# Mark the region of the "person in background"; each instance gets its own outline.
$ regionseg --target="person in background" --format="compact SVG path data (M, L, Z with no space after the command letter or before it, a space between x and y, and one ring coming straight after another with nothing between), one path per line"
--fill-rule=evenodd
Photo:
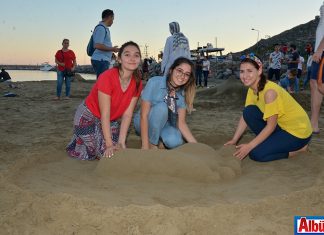
M307 85L310 80L311 74L311 69L312 61L313 51L310 51L310 53L308 57L307 64L307 72L306 76L303 81L303 85L301 89L302 90L306 89Z
M316 32L316 38L314 50L314 53L312 57L311 74L310 84L311 92L311 122L313 130L313 134L320 134L319 122L320 110L322 104L324 91L321 93L319 89L324 85L317 83L322 82L323 76L323 72L321 66L320 66L323 61L324 53L324 2L320 9L320 20Z
M299 152L306 151L307 147L312 135L312 130L309 118L305 111L288 92L275 83L266 79L266 77L263 73L263 66L261 60L253 54L243 57L240 64L240 79L245 87L249 87L248 92L246 97L245 106L234 135L231 140L225 143L224 146L233 145L237 147L234 156L241 160L247 156L256 161L264 162L282 159L295 156ZM241 137L248 126L253 132L257 136L247 143L238 144Z
M313 48L311 43L307 43L305 47L305 52L307 56L308 54L308 56L313 52Z
M116 62L116 56L113 52L112 54L111 61L109 64L109 69L113 68L115 66Z
M85 101L80 104L75 114L74 121L74 133L72 138L66 149L69 156L82 160L94 160L103 157L112 157L115 151L126 148L126 138L131 121L134 109L142 90L142 83L139 68L141 60L141 53L138 45L131 41L122 45L118 54L118 66L103 72L99 77Z
M282 44L281 47L281 51L285 57L285 55L286 55L288 51L288 47L287 44Z
M296 69L292 69L287 71L287 74L284 78L280 79L279 83L278 84L290 93L298 93L299 89L299 80L297 76L298 73Z
M149 79L143 91L141 98L141 107L134 117L134 126L137 134L141 135L142 145L142 149L148 149L157 148L161 140L165 147L169 149L176 148L184 143L183 138L190 143L197 143L186 122L186 108L192 106L195 94L195 88L194 65L189 59L181 57L176 59L169 69L167 76L157 76Z
M203 65L202 70L204 78L204 87L207 88L208 88L208 77L210 70L210 63L207 57L208 56L204 56L203 64L201 65Z
M203 66L203 62L200 57L198 54L195 66L196 80L196 87L202 87L202 77L203 73L202 70Z
M296 45L292 44L290 46L288 57L288 62L287 60L288 66L288 70L295 69L299 68L298 67L299 61L299 53L298 53Z
M4 70L6 69L2 68L0 74L0 82L10 82L11 80L11 78L8 72Z
M298 68L297 77L299 79L301 78L303 69L303 65L305 61L304 56L303 58L300 54L299 59L298 67L296 68Z
M111 36L110 34L109 27L113 24L114 18L114 13L111 9L107 9L102 12L102 20L95 28L93 34L93 38L95 51L91 57L91 63L96 74L98 79L99 75L106 70L109 69L112 57L112 52L119 52L118 46L112 46Z
M279 51L280 47L279 44L275 44L274 47L274 51L270 54L269 61L270 64L268 72L268 79L271 80L272 80L273 75L275 75L275 80L278 81L279 81L280 77L281 65L284 57L282 53Z
M181 31L180 33L180 27L178 22L171 22L169 25L169 29L171 34L172 35L167 38L165 45L162 59L161 68L161 72L165 75L163 76L167 76L169 72L169 69L173 63L177 58L182 57L190 59L191 57L189 42L187 38Z
M69 48L69 39L63 39L62 45L62 49L57 51L55 55L55 62L57 65L57 84L56 95L55 100L59 100L61 96L62 88L64 80L65 82L65 99L69 99L70 97L71 85L72 74L70 72L75 70L77 64L76 59L75 53L71 50Z
M146 58L145 58L142 65L142 71L143 75L142 79L146 81L147 79L148 81L149 67L149 60Z

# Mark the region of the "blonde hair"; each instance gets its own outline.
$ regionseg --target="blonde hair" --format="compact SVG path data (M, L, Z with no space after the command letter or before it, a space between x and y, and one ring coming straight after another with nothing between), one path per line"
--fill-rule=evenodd
M191 73L189 79L187 83L183 85L184 91L185 102L187 106L187 109L188 113L191 113L193 109L193 104L196 92L195 78L194 69L194 65L192 61L188 59L183 57L178 57L171 66L168 75L167 80L169 81L171 78L170 74L172 74L172 71L178 66L184 63L189 65L191 68Z

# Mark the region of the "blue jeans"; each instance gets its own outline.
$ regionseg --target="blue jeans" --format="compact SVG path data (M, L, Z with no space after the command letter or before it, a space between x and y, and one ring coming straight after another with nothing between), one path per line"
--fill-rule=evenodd
M70 96L71 82L71 77L68 77L64 75L63 71L61 71L57 70L57 86L56 93L57 97L60 97L61 95L63 83L64 79L65 81L65 85L66 97L68 97Z
M196 86L202 86L202 70L201 69L199 70L196 69Z
M95 60L91 60L91 63L96 74L98 80L99 75L108 69L109 69L109 65L110 65L109 61L105 61L101 60L102 61Z
M268 73L268 79L271 80L272 80L273 75L275 75L275 80L278 81L280 80L280 73L281 69L277 69L269 68Z
M150 110L148 117L148 131L149 139L150 143L157 146L161 137L162 141L167 148L170 149L177 147L183 144L183 140L182 135L178 128L171 126L168 121L168 108L165 102L160 102L160 103L153 105ZM137 112L134 116L134 126L137 134L140 135L141 130L140 127L140 112Z
M305 139L303 139L296 137L282 129L278 125L268 138L254 148L249 154L251 159L257 161L264 162L288 158L290 152L298 150L302 148L310 142L311 136ZM253 105L250 105L244 108L243 117L245 121L251 130L257 135L263 130L266 125L266 121L263 120L263 114L257 106Z
M209 71L204 71L203 69L204 82L204 86L207 87L207 83L208 79Z

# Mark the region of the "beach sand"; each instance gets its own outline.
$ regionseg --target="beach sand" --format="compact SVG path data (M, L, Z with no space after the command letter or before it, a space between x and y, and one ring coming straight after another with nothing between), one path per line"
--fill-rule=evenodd
M11 90L20 96L0 99L1 114L0 180L0 234L169 234L294 234L294 215L324 215L324 151L322 133L313 137L309 151L294 158L266 163L258 163L247 158L241 162L232 156L234 149L230 147L224 149L223 144L232 137L243 107L246 90L238 80L229 79L209 89L199 89L194 105L197 111L188 116L188 123L199 144L187 144L173 150L140 150L140 139L131 127L127 150L116 153L112 159L103 159L99 161L81 161L69 158L65 152L65 147L70 140L73 129L72 123L75 110L91 89L93 82L72 82L72 98L68 100L54 101L55 81L20 83L20 88ZM310 92L304 92L294 96L309 113L310 109ZM254 137L249 130L244 136L243 143ZM1 83L0 90L1 94L10 90ZM324 111L322 107L320 126L324 126Z

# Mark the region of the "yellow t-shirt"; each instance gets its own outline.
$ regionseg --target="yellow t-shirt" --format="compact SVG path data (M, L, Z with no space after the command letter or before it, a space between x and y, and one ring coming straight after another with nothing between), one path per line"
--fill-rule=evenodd
M278 124L282 129L295 136L302 139L307 138L312 134L312 129L310 121L308 116L306 112L288 92L274 82L267 81L265 87L259 94L259 101L257 96L250 87L248 90L247 96L246 98L245 107L249 105L256 105L260 109L263 114L263 119L265 120L270 117L277 114L278 116ZM271 103L265 105L265 93L270 89L274 90L277 94L276 99Z

